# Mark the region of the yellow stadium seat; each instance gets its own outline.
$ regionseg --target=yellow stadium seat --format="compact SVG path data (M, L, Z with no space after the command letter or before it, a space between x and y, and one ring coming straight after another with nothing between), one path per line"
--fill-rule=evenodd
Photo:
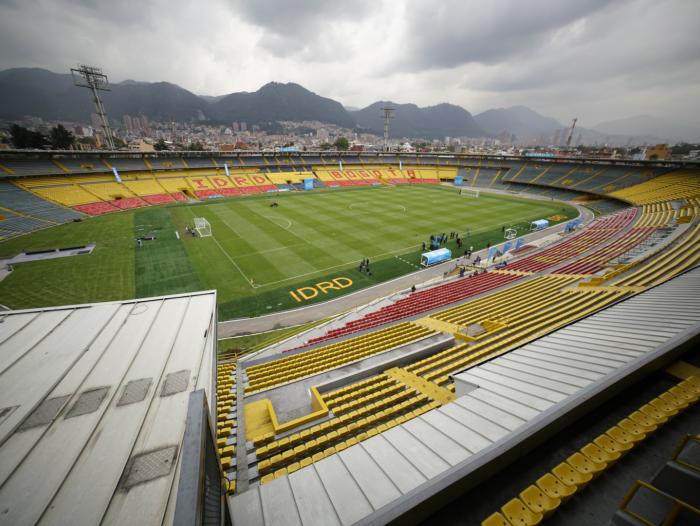
M536 484L545 494L552 498L556 498L560 499L562 503L567 501L577 490L577 486L566 484L552 474L552 473L548 473L537 479Z
M607 463L595 461L578 452L573 454L566 459L566 462L575 469L584 474L590 474L595 478L607 467Z
M512 526L510 522L499 512L495 512L485 519L481 524L483 526Z
M507 520L512 524L527 526L537 525L543 521L543 514L532 510L523 503L520 499L514 498L501 507L501 511Z
M567 463L563 462L553 468L551 472L564 483L570 486L574 486L580 489L586 486L593 477L591 473L582 473Z
M617 451L608 451L600 447L594 443L590 443L581 448L581 453L595 462L611 465L617 461L621 457L621 452Z
M541 513L545 519L550 516L561 504L561 498L557 497L552 497L544 492L542 489L535 485L530 485L519 494L520 499L534 512Z

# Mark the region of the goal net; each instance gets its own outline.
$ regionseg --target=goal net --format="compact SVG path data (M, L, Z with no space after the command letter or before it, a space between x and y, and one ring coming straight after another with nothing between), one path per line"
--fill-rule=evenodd
M458 195L478 198L479 196L479 190L470 189L466 188L461 188L459 193L460 194Z
M200 237L210 237L212 234L211 226L209 222L204 218L198 217L200 218L194 218L194 229Z

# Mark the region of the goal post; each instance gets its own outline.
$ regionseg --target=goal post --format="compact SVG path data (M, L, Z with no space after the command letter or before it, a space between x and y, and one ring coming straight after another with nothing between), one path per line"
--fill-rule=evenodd
M459 195L462 196L473 197L478 198L479 196L479 190L467 188L460 188Z
M208 237L212 236L212 232L210 223L206 219L202 217L195 217L194 220L194 229L199 237Z

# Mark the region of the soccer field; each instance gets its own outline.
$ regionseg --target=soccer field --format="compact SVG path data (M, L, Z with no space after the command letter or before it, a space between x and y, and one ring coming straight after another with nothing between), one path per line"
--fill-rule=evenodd
M218 289L220 319L261 314L322 301L417 270L423 241L427 242L431 234L456 231L463 236L470 230L464 244L478 249L503 240L502 227L514 225L523 234L532 220L559 215L571 218L577 214L574 207L553 202L524 200L506 196L482 193L479 198L460 196L456 189L441 186L398 186L245 197L181 205L144 208L55 227L0 244L0 256L7 257L22 251L65 247L94 242L98 245L91 255L19 264L0 284L0 302L12 308L21 308L140 297L206 289ZM205 238L191 237L184 228L196 217L204 217L211 223L213 236ZM138 247L134 238L151 233L157 238ZM357 270L361 259L369 257L371 274ZM456 254L455 243L446 245ZM278 201L279 207L270 207L271 201Z

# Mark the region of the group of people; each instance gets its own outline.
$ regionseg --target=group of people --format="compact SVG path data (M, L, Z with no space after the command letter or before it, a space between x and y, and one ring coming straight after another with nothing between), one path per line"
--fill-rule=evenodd
M366 271L370 277L372 273L369 266L370 262L369 258L363 258L359 266L359 271L361 272Z
M187 224L186 226L186 231L192 235L192 237L196 237L197 233L195 229L194 228L190 228Z
M462 248L463 244L463 239L457 231L452 231L448 234L444 232L436 236L431 234L430 241L430 249L434 250L441 246L447 244L448 240L454 240L458 248ZM425 251L427 250L427 246L426 242L422 242L422 250ZM468 228L466 234L467 238L470 234Z

